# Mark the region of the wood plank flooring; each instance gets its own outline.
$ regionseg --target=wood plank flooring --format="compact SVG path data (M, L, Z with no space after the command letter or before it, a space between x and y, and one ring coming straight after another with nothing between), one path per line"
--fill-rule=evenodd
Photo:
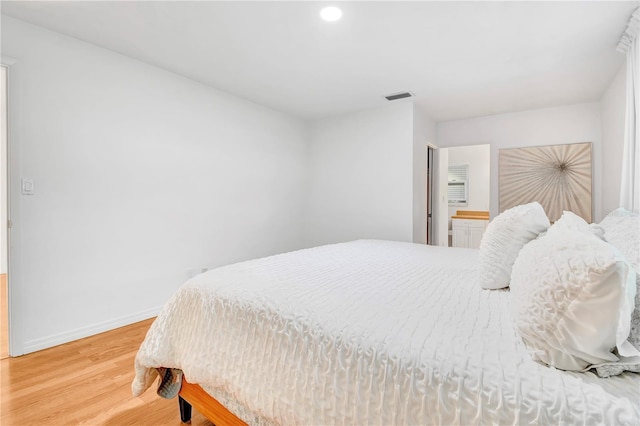
M155 385L140 397L134 398L130 390L135 354L153 320L142 322L56 347L20 357L0 360L0 424L4 426L21 425L88 425L103 426L146 425L181 425L177 398L169 400L158 397L155 392ZM191 424L195 426L209 426L213 424L194 410Z

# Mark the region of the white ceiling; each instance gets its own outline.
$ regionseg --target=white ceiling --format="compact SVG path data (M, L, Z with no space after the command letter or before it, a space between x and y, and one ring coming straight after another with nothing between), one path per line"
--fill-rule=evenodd
M116 2L15 2L2 0L2 13L54 30L166 69L223 90L302 118L311 119L384 105L386 94L408 90L416 94L416 101L435 121L440 121L565 104L598 100L624 62L624 56L616 51L616 46L632 12L640 2L415 2L333 2L343 9L343 19L333 24L319 19L319 9L330 2L186 2L182 1L162 2L136 1Z

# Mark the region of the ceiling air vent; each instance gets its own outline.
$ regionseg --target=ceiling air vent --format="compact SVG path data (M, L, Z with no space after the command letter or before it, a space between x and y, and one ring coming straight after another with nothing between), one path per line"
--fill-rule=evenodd
M400 92L402 93L398 93L385 96L385 98L389 101L391 101L405 98L412 97L413 97L413 94L409 92Z

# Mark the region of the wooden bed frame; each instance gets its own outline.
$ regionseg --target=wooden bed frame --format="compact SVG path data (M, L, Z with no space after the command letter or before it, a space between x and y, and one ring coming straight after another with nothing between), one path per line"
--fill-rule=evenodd
M232 413L215 399L204 391L199 385L189 383L183 376L179 399L180 415L182 423L191 423L192 406L194 408L217 426L233 425L234 426L247 426L247 424Z

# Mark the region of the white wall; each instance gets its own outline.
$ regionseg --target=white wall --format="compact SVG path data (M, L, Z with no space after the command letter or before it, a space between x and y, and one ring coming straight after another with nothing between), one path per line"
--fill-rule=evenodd
M14 299L12 329L23 338L12 349L14 354L42 348L152 316L186 278L188 269L215 266L301 247L301 221L306 160L306 125L298 120L118 54L3 16L2 21L2 54L15 57L17 109L11 119L15 128L10 142L20 153L20 164L12 164L15 174L35 180L35 195L11 194L19 207L20 241L12 241L16 272L11 287Z
M626 78L626 67L623 66L612 81L609 87L605 92L601 100L602 130L602 145L603 171L602 175L603 183L602 214L605 215L609 212L619 207L622 160L624 145L625 108L626 102L625 94Z
M436 153L437 167L437 200L434 207L435 223L434 227L437 231L436 232L437 237L435 243L440 246L449 246L448 223L448 175L449 153L449 148L439 148Z
M490 145L479 145L455 147L448 149L448 159L449 164L469 164L468 177L468 206L448 206L448 213L449 218L459 210L488 211L490 200Z
M594 102L482 117L438 123L438 143L440 147L450 147L468 145L491 144L491 191L490 213L493 218L498 212L498 149L585 142L593 142L593 177L593 191L594 221L598 221L602 218L603 182L602 132L599 102Z
M309 161L307 192L307 206L304 230L306 246L310 246L366 238L413 241L413 104L405 101L385 107L334 117L310 123Z

